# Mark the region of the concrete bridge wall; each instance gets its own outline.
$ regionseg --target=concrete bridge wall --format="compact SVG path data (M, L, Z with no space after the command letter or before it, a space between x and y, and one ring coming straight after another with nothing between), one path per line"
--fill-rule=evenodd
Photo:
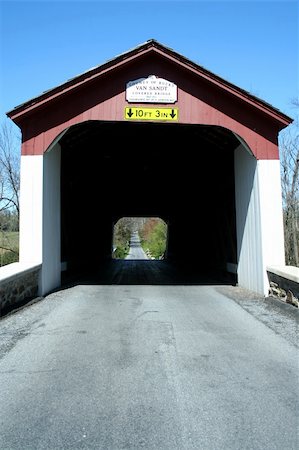
M27 266L18 262L0 268L0 316L4 314L11 309L38 296L39 286L39 282L41 271L41 265Z

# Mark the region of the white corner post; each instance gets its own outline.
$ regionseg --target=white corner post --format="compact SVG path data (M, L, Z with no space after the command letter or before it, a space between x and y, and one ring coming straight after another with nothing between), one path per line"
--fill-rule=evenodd
M60 285L61 281L60 214L60 146L58 142L43 155L21 155L20 187L20 243L19 241L20 252L19 261L27 267L41 264L41 270L39 284L39 295L44 295Z
M269 290L269 284L266 269L268 265L284 265L284 239L280 171L280 165L279 160L257 160L242 143L235 151L235 189L236 211L238 267L237 272L239 285L266 296Z
M42 233L43 237L42 248L42 265L40 285L40 294L44 295L61 285L61 219L60 182L61 148L59 143L55 143L44 155L43 174L43 222Z
M42 244L43 198L43 155L22 155L20 167L20 222L19 229L20 233L19 238L19 262L25 265L36 265L42 263Z
M261 224L263 235L262 243L263 249L263 271L265 291L266 296L269 291L269 283L267 273L267 266L285 266L285 260L284 230L283 219L282 194L281 186L280 160L258 160L257 164L260 204Z

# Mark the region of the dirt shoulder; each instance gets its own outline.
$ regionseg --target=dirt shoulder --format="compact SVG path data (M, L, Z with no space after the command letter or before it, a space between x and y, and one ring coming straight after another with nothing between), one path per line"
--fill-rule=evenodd
M267 296L269 297L264 297L243 288L236 286L220 286L215 288L220 292L233 300L251 314L289 342L299 348L298 334L299 318L299 312L298 308L283 301L278 298Z

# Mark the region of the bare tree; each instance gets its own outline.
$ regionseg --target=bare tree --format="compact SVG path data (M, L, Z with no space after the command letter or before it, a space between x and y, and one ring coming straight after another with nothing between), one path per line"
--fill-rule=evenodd
M18 231L19 211L20 170L20 135L10 122L2 122L0 129L0 234L1 232L0 250L10 252L17 253L16 249L12 247L6 236L5 231Z
M299 124L297 118L292 125L285 130L280 139L280 150L281 172L282 189L284 224L286 263L289 265L293 265L299 267ZM299 107L299 99L297 99L292 102L297 112Z

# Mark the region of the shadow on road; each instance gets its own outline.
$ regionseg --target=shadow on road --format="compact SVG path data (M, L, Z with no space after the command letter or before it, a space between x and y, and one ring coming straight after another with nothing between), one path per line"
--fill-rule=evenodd
M51 292L62 290L79 284L90 285L203 285L236 286L236 276L227 272L215 269L209 269L200 267L194 262L175 263L164 260L121 260L113 259L92 268L63 272L62 276L61 285ZM37 301L43 297L27 297L14 305L9 305L1 310L0 319L8 314Z
M112 260L100 265L94 270L88 270L65 275L63 278L63 283L76 282L87 284L120 285L222 285L236 285L236 276L227 272L217 269L199 267L196 263L173 263L163 260Z

